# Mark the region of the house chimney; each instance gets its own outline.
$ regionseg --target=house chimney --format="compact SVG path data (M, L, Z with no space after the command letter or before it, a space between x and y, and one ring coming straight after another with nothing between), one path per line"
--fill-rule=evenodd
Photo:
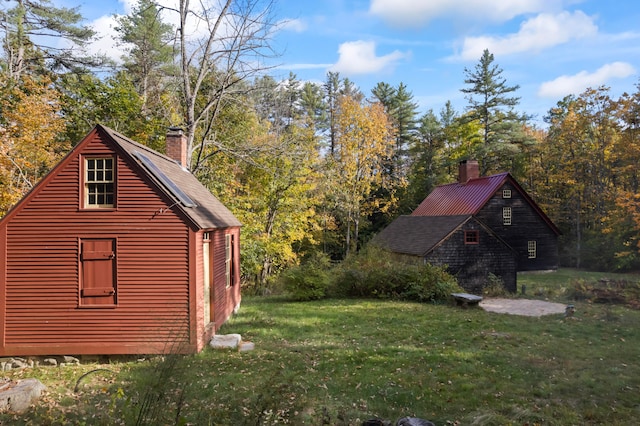
M465 184L471 179L476 179L480 176L479 172L479 168L478 161L474 160L464 160L459 163L459 184Z
M170 127L166 135L166 155L180 164L183 168L187 168L187 139L182 129L178 127Z

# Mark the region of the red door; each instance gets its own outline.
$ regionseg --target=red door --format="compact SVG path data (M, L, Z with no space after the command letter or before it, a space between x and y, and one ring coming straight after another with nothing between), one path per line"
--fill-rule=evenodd
M81 268L80 301L80 305L115 305L116 301L115 262L116 257L115 246L115 239L83 239L81 242Z

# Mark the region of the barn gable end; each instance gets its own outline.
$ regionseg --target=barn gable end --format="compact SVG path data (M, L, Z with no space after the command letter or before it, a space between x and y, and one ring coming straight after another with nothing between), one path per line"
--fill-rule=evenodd
M373 239L371 242L399 255L400 260L412 263L426 263L444 267L457 278L459 285L469 292L480 294L491 273L501 279L507 289L515 291L516 281L516 269L514 251L488 227L472 216L400 216Z
M5 254L0 270L0 295L3 306L1 355L97 354L162 353L171 351L194 352L203 348L208 321L200 314L204 287L200 256L203 252L196 242L202 233L202 217L233 218L227 210L195 213L177 202L131 154L132 149L144 150L167 174L174 173L167 159L104 127L97 126L24 198L0 222L0 251ZM107 207L87 209L86 160L113 159L113 203ZM205 224L210 232L239 232L239 222L232 221L219 228L210 223ZM219 204L202 197L202 193L189 192L193 198ZM239 302L239 283L234 283L232 290ZM190 176L181 176L178 180L188 180Z

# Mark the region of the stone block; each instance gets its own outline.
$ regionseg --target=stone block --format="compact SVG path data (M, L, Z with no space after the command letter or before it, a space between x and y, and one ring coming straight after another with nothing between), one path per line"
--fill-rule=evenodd
M239 347L239 351L242 352L247 351L251 351L255 349L255 344L252 342L246 342L244 341L240 343Z
M17 413L24 412L31 404L39 399L42 393L46 388L38 379L25 379L15 382L10 382L3 385L0 389L0 411L4 412L8 411Z
M240 334L229 334L227 335L214 335L209 344L212 348L217 349L237 349L242 339Z

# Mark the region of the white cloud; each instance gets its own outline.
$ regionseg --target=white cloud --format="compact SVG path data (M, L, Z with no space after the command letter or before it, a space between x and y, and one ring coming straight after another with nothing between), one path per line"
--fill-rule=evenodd
M91 43L87 47L87 52L91 54L97 54L104 55L119 62L123 53L122 46L118 46L116 40L116 32L114 28L117 26L117 22L113 16L103 16L90 23L90 25L97 34L97 40Z
M304 32L307 28L307 23L299 19L289 19L287 20L281 21L278 23L278 27L283 30L291 31L296 33L300 33Z
M98 53L107 55L110 58L119 62L124 53L124 47L117 45L118 38L115 29L117 25L114 15L103 15L88 24L96 31L98 40L90 44L87 48L89 53ZM186 26L187 30L187 37L195 40L208 34L208 27L204 21L196 18L203 15L202 3L196 2L191 8L193 13L189 15L189 20ZM160 17L163 22L170 24L175 28L179 26L180 22L177 0L158 0L157 3L161 10ZM134 7L138 4L138 0L118 0L125 12L121 16L131 13ZM228 27L223 27L221 31L224 31Z
M127 14L131 13L131 12L135 6L139 3L139 0L118 0L118 2L122 4L124 9L124 13Z
M321 69L325 69L329 68L333 66L333 64L311 63L299 63L295 64L288 64L276 67L280 69L291 70L300 70Z
M370 13L380 17L391 25L402 27L419 27L436 18L443 17L478 20L483 21L503 22L519 15L559 9L564 1L551 2L547 0L464 0L371 0Z
M346 42L340 45L339 50L339 59L337 63L331 67L332 71L337 71L348 75L359 74L365 74L379 72L393 67L398 60L406 57L408 55L397 50L387 55L381 56L376 56L376 46L375 42L369 41L361 41Z
M546 98L561 98L567 95L581 93L585 90L590 87L594 88L606 84L609 80L617 78L626 78L636 73L635 68L628 63L622 62L615 62L605 65L592 73L586 71L582 71L574 75L563 75L551 81L546 82L541 85L538 91L538 96Z
M577 11L573 13L563 12L557 15L541 14L522 23L519 32L501 37L492 37L488 36L478 37L467 37L464 41L462 50L459 56L465 60L474 60L480 58L485 48L495 55L505 55L522 52L538 51L574 40L597 35L598 27L593 23L594 19L581 11Z

